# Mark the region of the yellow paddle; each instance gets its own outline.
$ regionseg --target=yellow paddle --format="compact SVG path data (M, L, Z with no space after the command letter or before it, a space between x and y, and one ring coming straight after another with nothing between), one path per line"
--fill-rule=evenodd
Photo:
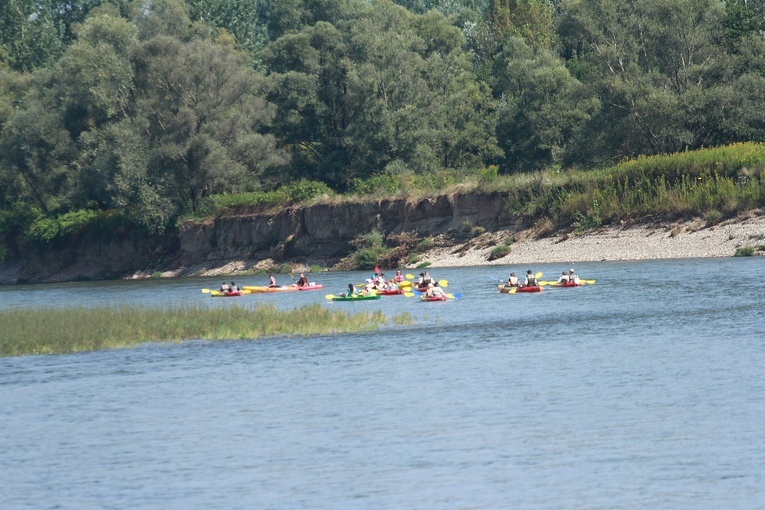
M325 298L329 300L333 300L336 296L333 294L328 294L324 296L326 297Z
M446 280L439 280L438 283L440 287L448 287L448 281Z
M414 295L414 293L409 291L406 292L405 291L403 295L406 297L413 297Z
M512 287L514 288L511 288L509 292L507 293L512 294L513 294L517 292L517 288L516 287Z
M415 276L411 274L405 274L406 278L411 280L415 279Z
M212 292L210 289L204 288L200 290L203 292L201 293L208 294Z

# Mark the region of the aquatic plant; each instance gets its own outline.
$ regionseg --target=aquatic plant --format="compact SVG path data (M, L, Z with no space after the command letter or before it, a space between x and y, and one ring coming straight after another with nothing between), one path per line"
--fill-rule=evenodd
M272 305L258 304L250 307L240 306L213 307L194 305L160 309L141 306L133 306L86 308L25 308L0 311L0 356L12 356L30 354L56 354L129 347L148 342L180 342L191 339L217 340L238 339L255 339L274 335L303 336L369 331L387 323L388 319L381 311L368 311L352 314L342 310L333 310L318 304L283 311ZM406 322L405 318L394 318L394 323Z

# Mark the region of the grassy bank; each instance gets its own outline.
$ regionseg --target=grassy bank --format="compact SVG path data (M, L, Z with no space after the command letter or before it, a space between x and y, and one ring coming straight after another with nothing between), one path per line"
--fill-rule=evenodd
M341 310L333 310L317 304L289 310L279 310L273 306L259 305L252 307L233 307L210 308L203 306L188 306L161 309L130 306L114 308L22 309L0 311L0 357L32 354L56 354L129 347L148 342L178 342L190 339L221 340L232 339L250 339L278 335L313 335L370 331L386 323L388 318L380 311L351 314ZM405 314L392 318L395 324L411 323L411 317Z

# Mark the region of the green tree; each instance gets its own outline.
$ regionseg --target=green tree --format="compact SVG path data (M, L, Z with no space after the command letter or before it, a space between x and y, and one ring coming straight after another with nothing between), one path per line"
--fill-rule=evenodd
M627 3L610 0L594 0L590 2L567 2L559 26L568 62L585 83L595 88L602 99L603 109L591 122L581 157L595 163L605 157L620 158L698 148L706 145L736 141L748 136L762 139L758 121L748 114L741 117L741 105L761 111L760 94L746 95L763 74L762 57L764 48L761 39L746 38L747 44L735 46L733 52L724 30L725 5L717 0L671 0L667 1L637 0Z
M390 165L421 172L444 168L460 168L480 165L484 158L495 157L497 149L493 136L492 102L488 90L477 83L462 47L461 33L437 12L417 16L385 0L369 6L361 16L337 20L335 24L324 22L281 37L269 47L268 62L273 72L270 77L272 101L279 106L277 130L293 149L296 173L316 179L323 179L336 186L343 186L354 178L380 172Z
M5 62L17 71L30 71L49 64L57 59L61 52L63 44L56 27L55 21L51 15L52 2L48 0L37 1L33 0L3 0L0 4L0 63Z
M586 87L572 76L558 57L546 51L535 52L518 37L507 41L498 57L497 75L495 93L500 95L498 111L497 132L500 147L505 151L505 171L524 171L562 164L576 142L578 135L598 108L598 101Z

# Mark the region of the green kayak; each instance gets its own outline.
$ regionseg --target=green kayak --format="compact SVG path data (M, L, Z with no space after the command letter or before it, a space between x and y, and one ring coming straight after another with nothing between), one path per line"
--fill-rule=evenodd
M325 295L326 299L336 301L353 301L374 300L378 300L382 297L379 295L370 295L362 296L358 295L356 296L334 295Z

